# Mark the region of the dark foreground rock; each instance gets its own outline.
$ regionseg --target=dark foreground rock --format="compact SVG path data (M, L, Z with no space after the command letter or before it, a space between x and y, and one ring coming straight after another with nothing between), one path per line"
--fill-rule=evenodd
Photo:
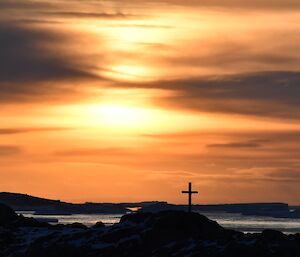
M300 257L300 235L285 235L277 231L267 230L260 234L245 234L223 228L213 221L197 213L187 213L179 211L169 211L157 213L139 213L123 216L120 223L107 227L100 223L91 228L78 224L53 226L35 221L28 222L26 218L16 215L8 209L2 208L0 217L4 217L0 227L0 257L129 257L198 257ZM10 224L3 224L4 220Z
M0 226L6 226L14 222L18 219L18 215L9 207L3 204L0 204Z
M13 209L5 205L0 203L0 228L7 228L26 227L47 227L51 226L48 223L44 222L40 222L33 218L28 218L21 215L16 214Z

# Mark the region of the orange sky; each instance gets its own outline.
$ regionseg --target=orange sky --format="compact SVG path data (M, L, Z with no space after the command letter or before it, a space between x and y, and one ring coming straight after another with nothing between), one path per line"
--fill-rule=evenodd
M75 202L92 201L109 202L155 200L183 203L186 199L180 192L190 180L200 193L194 200L198 203L222 203L280 201L300 205L300 72L300 4L296 1L244 1L238 0L190 1L188 5L176 0L94 1L64 0L24 1L5 0L0 2L1 13L0 22L0 191L18 192Z

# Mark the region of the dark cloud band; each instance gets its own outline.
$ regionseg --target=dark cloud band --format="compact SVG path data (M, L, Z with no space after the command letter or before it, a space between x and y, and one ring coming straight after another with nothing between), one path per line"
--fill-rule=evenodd
M19 154L23 151L22 150L19 146L9 145L0 145L0 157L2 156L6 156Z

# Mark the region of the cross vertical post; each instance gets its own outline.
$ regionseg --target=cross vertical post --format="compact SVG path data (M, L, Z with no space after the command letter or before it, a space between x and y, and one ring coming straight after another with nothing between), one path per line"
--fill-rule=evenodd
M189 195L188 204L188 212L191 212L192 200L192 193L187 194ZM191 192L192 190L191 186L191 182L189 182L189 187L188 191Z
M183 194L188 194L188 212L190 213L192 210L192 194L196 194L199 192L197 191L192 191L192 184L193 183L189 182L188 187L188 191L182 191Z

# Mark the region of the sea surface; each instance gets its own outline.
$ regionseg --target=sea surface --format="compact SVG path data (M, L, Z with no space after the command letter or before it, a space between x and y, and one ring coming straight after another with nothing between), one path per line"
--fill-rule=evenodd
M224 227L244 232L249 232L254 233L263 231L265 229L273 229L281 231L288 234L295 233L300 233L300 219L295 219L277 218L257 216L246 216L239 214L235 214L223 212L202 212L200 213L217 222ZM50 220L57 219L59 223L66 224L70 224L75 222L79 222L91 227L93 225L98 221L102 221L105 225L111 225L118 222L122 216L122 214L93 214L85 215L87 214L64 215L34 215L34 212L19 212L28 217L33 217L39 219Z

